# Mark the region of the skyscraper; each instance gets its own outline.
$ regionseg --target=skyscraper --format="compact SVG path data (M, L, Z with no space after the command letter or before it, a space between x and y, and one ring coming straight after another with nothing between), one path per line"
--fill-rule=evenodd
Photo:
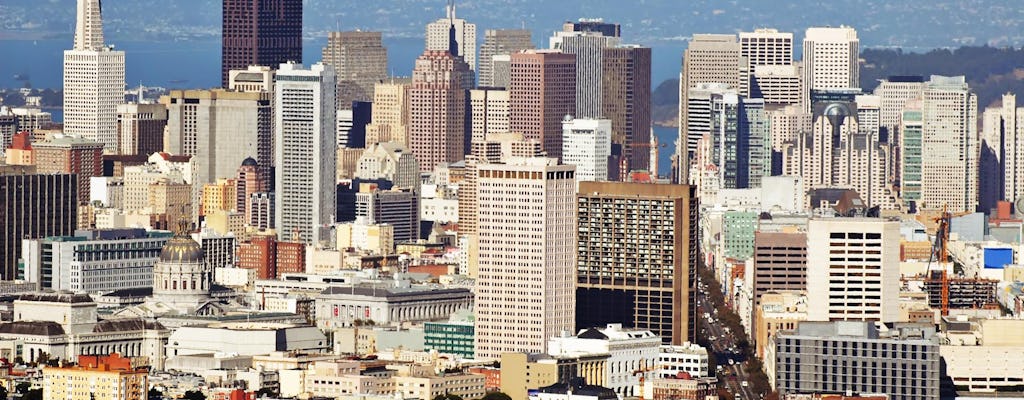
M606 119L573 119L567 116L563 121L563 154L564 163L577 166L576 175L578 181L605 181L609 179L609 161L611 156L612 122Z
M701 34L695 34L684 53L680 81L680 99L689 99L688 91L700 84L709 83L725 84L737 91L741 88L741 71L746 68L746 62L741 53L741 46L735 35ZM693 158L700 136L689 132L690 124L687 120L689 114L687 102L681 100L679 116L680 130L677 152L682 162L677 166L684 171L688 169L688 160Z
M613 141L619 149L613 149L612 154L618 158L616 167L621 170L618 179L631 170L650 170L651 112L651 48L631 45L603 49L602 88L602 118L610 119L612 124Z
M90 197L90 177L102 176L102 166L103 144L93 141L71 136L55 136L49 140L33 144L33 151L36 162L38 174L76 174L78 178L79 193L78 200L79 204L88 204Z
M793 66L793 34L789 32L780 32L775 29L757 29L753 32L739 32L739 39L741 50L741 55L747 60L747 67L742 72L739 91L741 95L748 97L752 96L751 90L756 68L760 66Z
M164 132L167 122L167 108L162 104L144 104L132 103L117 106L117 128L119 148L119 153L126 155L149 155L153 153L163 151L164 137Z
M575 314L574 275L576 261L575 166L558 164L555 158L524 158L505 164L478 164L479 216L479 270L476 285L476 331L475 346L477 358L498 360L503 352L546 352L548 339L564 331L573 331Z
M529 50L511 55L510 112L510 127L513 132L522 133L526 139L538 140L549 157L560 158L562 149L561 137L562 133L561 122L565 115L570 115L575 110L576 90L576 73L575 56L550 50Z
M906 203L914 202L916 204L920 203L922 196L922 132L923 128L922 111L922 100L911 100L906 103L901 114L900 123L899 145L901 159L898 175L902 200Z
M256 65L274 67L287 62L302 62L302 42L303 0L223 0L222 17L222 86L226 88L229 83L229 70L244 70L248 67Z
M534 48L529 30L515 29L503 29L499 30L486 30L484 41L480 49L480 59L478 69L480 87L504 87L504 85L496 85L494 78L494 56L501 55L506 56L524 50Z
M972 212L976 210L978 198L978 158L979 150L977 126L977 96L971 92L963 76L953 77L933 76L925 83L922 105L921 181L922 185L921 208L938 211L946 207L954 212Z
M409 145L408 131L409 121L407 91L411 81L407 79L398 79L392 78L385 81L376 83L374 87L373 109L372 122L366 126L366 144L371 145L375 143L380 143L394 141Z
M476 25L456 17L456 8L454 0L448 0L446 11L446 18L440 19L427 25L426 32L426 42L425 51L450 51L454 56L459 57L468 65L470 70L475 72L477 70L476 57L477 51L476 46L477 40Z
M117 106L124 103L125 77L125 55L123 51L116 51L104 44L101 14L100 0L78 0L76 30L73 50L64 51L63 103L64 107L64 132L73 135L103 143L105 152L116 153L118 149L117 136Z
M579 326L600 326L607 323L619 323L640 329L648 329L659 335L665 343L680 345L695 338L697 315L696 305L697 249L697 206L696 192L693 186L600 182L581 182L577 196L578 238L576 306L576 321Z
M689 114L686 118L688 125L687 130L689 134L699 138L707 138L710 144L706 154L699 154L706 160L717 167L719 185L723 188L743 188L760 187L761 177L769 175L771 162L769 120L764 111L763 99L747 99L738 95L737 90L722 84L700 84L688 90L687 109Z
M550 39L550 48L575 56L576 66L576 107L573 114L578 118L603 118L603 87L604 49L620 45L621 39L617 36L606 36L599 31L585 30L570 30L574 25L566 24L564 31L556 32Z
M487 139L488 134L505 133L510 133L509 104L509 91L504 89L497 89L482 88L469 91L469 115L467 119L469 123L467 139L470 150L467 154L480 154L474 148L482 146Z
M998 174L1002 176L1002 187L998 189L999 193L998 200L1014 201L1024 195L1024 108L1018 108L1016 102L1016 95L1009 93L1002 95L1002 104L997 107L990 107L985 110L983 125L984 132L982 139L993 142L990 146L995 148L995 154L999 155L999 163L1002 168Z
M305 70L301 64L288 63L280 65L275 82L275 127L276 159L280 162L275 170L276 192L275 216L279 237L283 240L297 236L303 242L308 244L327 239L321 235L321 230L335 222L336 210L336 161L335 138L336 111L335 107L336 79L332 68L318 63Z
M856 30L850 27L842 26L837 28L827 27L813 27L806 30L803 46L803 85L807 94L804 96L806 107L810 107L810 95L812 91L823 90L860 88L859 63L859 41Z
M167 108L166 146L163 150L172 154L192 156L194 181L193 200L198 203L202 185L214 182L219 178L234 178L238 167L246 158L254 157L265 174L272 164L273 125L272 120L274 113L272 94L267 92L240 92L221 89L207 90L173 90L160 100Z
M382 33L378 32L348 31L350 32L329 32L328 41L322 52L322 62L333 67L338 77L338 108L343 110L352 108L352 101L369 102L373 100L374 92L374 85L387 77L387 50L382 44Z
M23 238L42 238L50 236L67 236L73 234L77 224L78 182L76 174L37 174L35 166L0 166L0 239L0 280L12 280L16 278L18 261L21 256Z
M409 108L409 134L410 146L420 165L420 170L424 172L432 171L438 164L452 163L462 160L465 154L465 139L466 89L463 78L470 73L465 63L447 51L437 51L427 50L417 59L413 73L413 81L407 92Z

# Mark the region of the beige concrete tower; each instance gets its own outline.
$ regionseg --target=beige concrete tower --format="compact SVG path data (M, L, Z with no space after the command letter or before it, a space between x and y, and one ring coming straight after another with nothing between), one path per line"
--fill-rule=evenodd
M680 84L680 99L689 99L688 91L701 84L714 83L724 84L737 90L741 87L741 71L746 68L746 62L741 53L741 46L735 35L707 34L695 34L687 49L684 53ZM679 123L680 129L678 154L689 156L683 157L684 161L692 158L697 149L697 143L701 138L699 134L691 135L688 131L688 105L686 101L680 101ZM688 169L688 162L684 162L683 170Z
M385 142L397 141L409 146L408 129L409 123L407 90L412 82L408 79L400 79L392 78L374 85L373 111L372 122L366 126L366 145Z
M439 19L427 25L426 32L426 50L443 51L457 50L457 56L461 57L465 63L469 65L471 71L476 71L476 52L477 35L476 30L476 25L456 17L456 8L454 0L449 0L446 9L446 18Z
M479 269L476 284L476 327L475 348L477 358L496 360L505 352L546 352L548 339L565 331L572 332L574 328L576 277L576 208L574 166L560 164L553 158L510 159L507 164L482 164L478 166L479 214Z
M939 210L945 207L954 212L976 211L978 196L978 161L979 153L977 123L977 96L971 93L964 76L953 77L933 76L924 86L922 107L921 178L922 186L921 209Z
M806 30L803 46L803 69L806 107L810 107L809 100L811 91L816 90L845 89L860 87L859 80L859 41L856 30L850 27L842 26L837 28L827 27L813 27Z

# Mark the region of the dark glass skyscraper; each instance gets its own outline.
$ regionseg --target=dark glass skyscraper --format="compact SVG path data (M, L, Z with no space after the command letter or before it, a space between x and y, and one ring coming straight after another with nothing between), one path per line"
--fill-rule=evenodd
M223 0L222 31L222 85L227 88L229 71L235 69L245 69L251 65L269 66L276 69L279 64L290 61L302 63L302 25L303 19L302 0Z

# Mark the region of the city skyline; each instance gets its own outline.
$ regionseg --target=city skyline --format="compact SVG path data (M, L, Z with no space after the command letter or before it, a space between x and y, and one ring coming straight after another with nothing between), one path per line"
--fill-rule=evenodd
M661 9L661 0L623 9L621 19L574 18L551 24L543 36L527 29L493 29L475 10L491 1L437 3L418 12L416 52L395 48L387 30L332 29L311 53L302 41L322 17L318 0L222 0L220 66L200 74L221 82L212 88L126 88L133 57L158 60L157 51L115 49L105 34L100 0L76 0L74 41L62 45L63 106L57 113L49 91L3 91L0 108L0 304L0 379L22 399L151 398L409 400L964 400L996 393L1024 396L1024 206L1021 162L1024 119L1014 88L1020 71L980 65L1016 63L1015 50L963 49L953 54L977 59L940 70L921 63L889 68L867 58L862 33L875 37L878 25L838 24L805 15L802 27L693 28L686 49L631 43L671 16L637 26L629 15ZM654 85L659 52L668 53L676 83ZM176 65L200 64L202 49L180 53ZM407 78L389 64L412 58ZM1007 83L997 101L988 80ZM879 70L895 72L868 86ZM989 78L969 78L988 67Z

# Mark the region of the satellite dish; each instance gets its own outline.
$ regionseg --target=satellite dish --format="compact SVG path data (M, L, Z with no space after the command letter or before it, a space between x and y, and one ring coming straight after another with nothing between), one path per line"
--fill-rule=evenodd
M1024 218L1024 197L1019 197L1014 203L1014 212L1016 217L1019 218Z

